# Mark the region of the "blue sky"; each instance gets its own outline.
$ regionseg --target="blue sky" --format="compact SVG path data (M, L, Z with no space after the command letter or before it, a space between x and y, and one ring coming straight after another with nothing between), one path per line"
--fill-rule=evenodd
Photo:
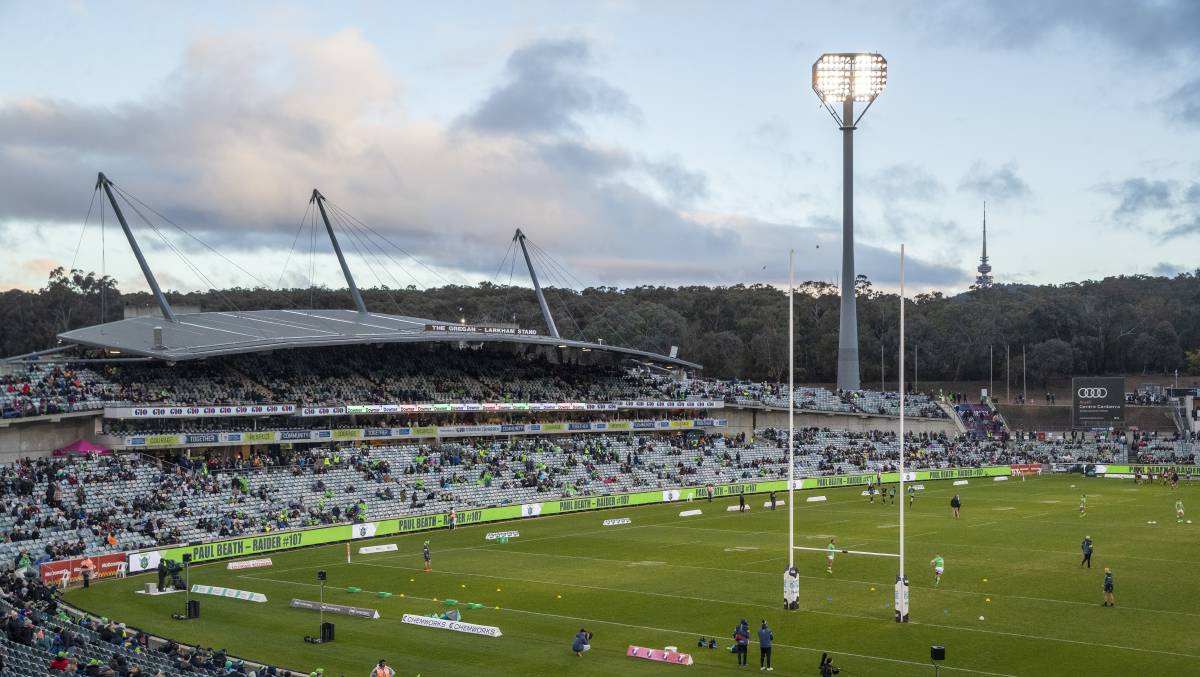
M166 235L205 275L196 275L147 229L134 222L165 287L185 289L217 284L338 284L336 265L318 240L294 236L312 187L435 269L436 275L364 233L351 257L360 285L494 280L516 225L587 285L780 283L786 277L786 250L798 250L798 278L836 281L840 258L840 135L808 86L812 61L823 51L878 50L890 60L889 86L864 119L856 138L857 268L885 288L895 285L899 242L907 243L910 283L921 289L961 290L971 283L978 257L980 206L988 200L990 255L999 282L1060 282L1120 274L1170 274L1193 268L1200 235L1200 3L1178 0L1139 3L1097 0L850 3L611 2L588 3L64 3L0 2L0 60L10 65L0 87L0 286L38 287L55 264L109 271L125 289L144 288L119 233L83 223L98 170L239 264L233 267L187 237Z

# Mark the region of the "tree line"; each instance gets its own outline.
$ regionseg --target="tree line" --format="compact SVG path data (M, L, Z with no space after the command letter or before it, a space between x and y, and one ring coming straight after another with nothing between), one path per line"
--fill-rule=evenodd
M1170 278L1139 275L1056 285L1000 285L947 296L935 291L906 300L906 358L918 360L921 380L957 381L986 379L990 369L989 354L999 366L1007 348L1015 355L1025 350L1031 383L1074 375L1117 373L1200 373L1200 274L1200 270ZM787 355L787 297L785 291L770 285L752 285L562 289L552 287L544 291L561 336L664 352L678 345L680 357L705 365L705 373L714 377L786 381ZM10 356L53 347L58 332L122 318L125 306L154 306L153 299L145 292L122 293L110 278L58 268L41 290L0 292L0 353ZM510 323L546 331L537 300L529 288L482 283L477 286L361 290L372 311L467 323ZM823 383L835 381L839 306L838 289L829 283L809 281L797 286L795 301L795 377L802 382ZM864 385L880 379L880 355L888 378L894 380L898 351L899 296L876 289L861 275L857 282L861 373ZM352 308L347 289L298 289L232 288L167 295L173 305L199 307L208 312L277 308Z

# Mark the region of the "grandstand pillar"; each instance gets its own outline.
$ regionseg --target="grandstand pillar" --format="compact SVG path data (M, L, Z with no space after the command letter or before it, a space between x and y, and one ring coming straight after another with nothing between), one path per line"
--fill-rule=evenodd
M314 187L310 202L315 202L318 207L332 245L347 283L354 303L358 312L364 314L369 313L354 280L327 214L324 203L326 198Z
M543 293L533 265L526 247L525 236L518 227L513 239L518 241L525 259L531 278L532 283L546 324L550 335L555 338L560 338L560 336Z
M111 205L150 289L165 319L171 322L175 322L175 316L144 256L137 242L111 189L111 182L101 171L97 179L97 189L102 187ZM105 318L101 318L102 323Z
M843 103L842 123L843 141L843 222L841 288L837 386L841 390L858 390L860 386L860 375L856 304L853 222L853 132L856 128L853 107L853 99L847 98Z

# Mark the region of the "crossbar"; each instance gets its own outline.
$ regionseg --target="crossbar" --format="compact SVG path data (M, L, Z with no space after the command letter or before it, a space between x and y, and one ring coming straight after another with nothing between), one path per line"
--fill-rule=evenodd
M838 549L837 552L844 554L852 554L872 556L895 557L899 557L899 554L893 553L885 553L862 551L843 549ZM823 552L828 552L828 548L824 548L801 546L794 546L794 550L803 550Z

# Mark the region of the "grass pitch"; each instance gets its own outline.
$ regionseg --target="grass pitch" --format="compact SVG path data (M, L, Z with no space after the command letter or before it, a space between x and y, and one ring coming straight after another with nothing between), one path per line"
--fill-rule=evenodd
M1179 497L1200 518L1200 490L1073 476L999 482L973 478L967 487L928 481L906 516L912 622L902 626L891 619L896 558L838 554L833 575L826 574L823 552L796 551L801 578L801 611L782 610L782 574L787 561L787 509L764 510L765 495L752 497L749 514L727 513L730 499L583 513L354 542L354 563L346 564L343 544L272 555L271 568L228 572L223 562L192 567L191 582L266 593L265 605L201 595L202 618L175 622L170 614L183 611L183 594L149 597L133 593L150 577L140 576L69 592L68 602L150 631L305 672L323 666L329 676L366 674L379 658L387 658L399 675L644 675L680 672L698 677L740 671L727 649L735 623L745 617L754 631L765 618L775 632L774 666L780 674L815 674L821 651L831 652L845 675L930 675L929 645L946 645L945 675L1200 675L1200 525L1176 524L1173 501ZM840 548L893 553L898 549L898 507L869 504L859 488L797 492L796 545L823 547L834 534ZM378 621L326 614L336 625L335 643L307 645L301 637L318 633L318 613L288 608L291 598L318 599L317 569L328 570L327 602L379 609ZM401 614L444 612L446 598L458 599L465 622L499 626L504 637L490 638L401 624ZM626 645L673 646L696 657L693 667L672 666L625 657ZM568 648L581 625L594 632L593 650L579 659ZM1101 607L1103 567L1114 569L1116 608ZM1086 534L1094 539L1093 569L1080 569L1080 542ZM929 561L939 552L947 562L940 588L934 589ZM358 546L396 542L399 552L358 556ZM434 573L422 573L421 542L431 540ZM519 529L509 544L485 541L485 532ZM953 520L947 503L955 491L963 498L962 519ZM633 524L603 528L602 520L629 516ZM700 636L718 638L717 650L695 647ZM1088 515L1079 518L1078 503L1081 492L1088 493ZM699 507L705 514L681 519L679 511ZM757 644L750 644L751 671L758 667ZM805 503L812 495L827 495L827 503ZM467 610L465 602L483 603L484 609Z

